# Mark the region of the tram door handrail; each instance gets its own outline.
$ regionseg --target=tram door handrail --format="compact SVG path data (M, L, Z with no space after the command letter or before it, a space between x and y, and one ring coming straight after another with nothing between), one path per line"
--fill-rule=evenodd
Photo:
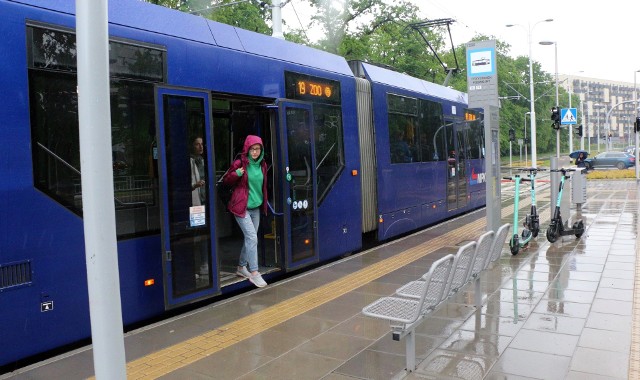
M35 143L46 153L80 176L81 176L81 171L76 168L61 157L49 149L40 142ZM142 206L145 208L146 218L146 225L147 231L149 228L149 206L147 202L140 201L138 202L124 202L114 195L114 202L120 206L124 207L131 206L129 207Z

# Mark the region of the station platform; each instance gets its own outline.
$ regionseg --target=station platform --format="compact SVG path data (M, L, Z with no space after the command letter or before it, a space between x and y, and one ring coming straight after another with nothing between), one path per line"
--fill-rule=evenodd
M640 287L640 265L636 259L638 244L639 189L635 181L590 181L587 185L587 200L579 212L571 205L572 218L583 218L587 229L582 237L566 236L551 244L546 240L544 232L550 220L548 189L540 191L538 197L541 227L540 235L513 257L505 243L501 258L481 274L482 308L476 310L474 286L468 284L417 328L416 345L417 369L409 374L405 369L405 343L392 340L389 323L361 315L363 307L425 273L433 262L452 250L448 247L475 239L486 229L485 212L481 210L291 278L126 334L127 375L129 379L324 379L330 380L381 379L640 379ZM94 376L91 347L86 347L0 377L6 379L85 379ZM504 190L502 205L502 223L512 223L513 199ZM524 218L529 206L526 198L520 201L520 215Z

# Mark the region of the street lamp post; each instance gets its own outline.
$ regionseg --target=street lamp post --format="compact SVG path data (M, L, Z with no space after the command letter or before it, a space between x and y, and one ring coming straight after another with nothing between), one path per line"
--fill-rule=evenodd
M557 42L553 41L541 41L540 44L543 45L554 45L555 63L555 92L556 100L555 104L559 111L559 98L558 75L558 70L557 47ZM560 154L560 127L556 131L556 156L559 160Z
M529 115L532 113L528 111L528 112L525 113L524 120L524 139L525 159L525 165L528 166L527 143L527 122L526 124L527 115Z
M597 107L598 107L597 114L597 151L600 152L600 107L604 105L597 103L592 106Z
M529 62L530 95L530 115L531 125L532 167L537 168L537 161L536 150L537 146L536 139L536 122L535 113L534 80L533 75L532 52L532 37L531 39L532 32L535 26L543 22L552 22L554 19L544 19L546 20L541 20L533 24L533 27L529 23L528 32L528 38L529 52L528 56ZM507 24L506 27L512 27L517 25L522 26L518 24Z

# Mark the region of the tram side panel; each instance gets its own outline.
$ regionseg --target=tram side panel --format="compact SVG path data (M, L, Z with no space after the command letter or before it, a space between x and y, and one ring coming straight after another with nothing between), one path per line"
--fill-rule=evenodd
M5 96L0 104L0 117L2 124L0 131L0 216L0 268L2 280L0 286L0 342L14 342L5 348L0 356L0 366L35 353L31 345L37 345L40 349L53 348L61 343L80 339L86 336L81 332L89 330L89 320L80 316L86 315L88 304L86 285L86 273L82 224L80 217L54 202L42 192L34 188L32 160L32 149L40 149L31 144L29 93L25 27L26 17L23 5L2 2L0 8L3 18L0 28L3 38L0 48L4 63L0 82ZM71 23L70 17L58 16L56 21Z
M355 82L352 77L341 82L342 98L342 115L344 166L338 178L331 187L318 207L319 217L318 234L319 258L321 262L335 258L347 253L359 250L362 245L361 185L360 146L358 137ZM316 134L316 139L323 137Z
M378 229L379 240L385 240L440 220L446 216L444 183L446 170L444 162L433 160L433 152L418 151L418 135L416 123L421 123L417 116L418 100L413 93L373 83L374 121L375 125L378 186L378 210L380 218ZM415 106L410 107L416 111L404 110L389 110L389 102L404 104L415 102ZM406 140L412 140L414 144L408 144Z

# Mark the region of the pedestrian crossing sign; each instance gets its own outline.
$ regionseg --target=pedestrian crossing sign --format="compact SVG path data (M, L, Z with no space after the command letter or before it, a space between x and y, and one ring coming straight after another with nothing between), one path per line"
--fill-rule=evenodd
M573 125L577 124L577 108L564 108L562 109L561 110L561 124L564 125Z

